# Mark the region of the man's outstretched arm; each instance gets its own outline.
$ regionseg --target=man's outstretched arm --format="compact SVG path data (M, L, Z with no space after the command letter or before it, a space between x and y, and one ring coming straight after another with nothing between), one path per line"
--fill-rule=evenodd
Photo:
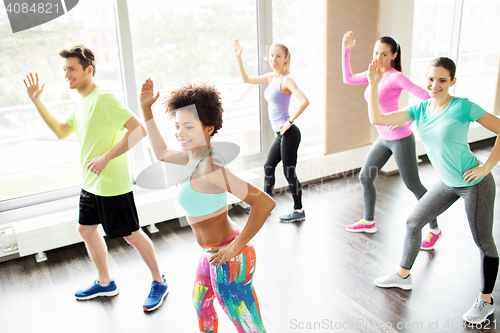
M49 127L56 135L59 139L63 139L67 137L74 132L74 128L67 124L60 121L51 114L45 106L40 100L40 97L43 91L45 83L40 89L39 84L38 74L36 73L34 78L31 72L27 77L27 81L23 80L27 88L27 92L31 100L34 104L37 110L45 122Z

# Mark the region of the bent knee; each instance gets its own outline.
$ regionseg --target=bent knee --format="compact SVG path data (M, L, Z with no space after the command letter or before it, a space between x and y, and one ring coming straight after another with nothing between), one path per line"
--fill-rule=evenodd
M125 236L123 237L126 242L132 245L134 245L141 241L145 236L145 234L143 234L141 229L138 230L133 232L132 231L131 235Z
M405 183L407 189L411 191L417 199L418 201L427 191L427 190L421 183L419 184L412 183L410 184Z
M97 232L98 225L84 225L78 224L77 229L77 230L79 233L84 239L95 234Z
M370 177L367 175L363 173L360 173L358 177L360 182L364 186L370 185L374 183L375 177Z
M429 222L423 223L421 219L415 217L411 217L411 216L407 219L406 224L407 233L420 233L424 225L428 223Z
M215 313L215 309L213 303L215 296L214 294L208 295L203 285L199 285L197 284L193 290L192 295L192 303L195 310L198 314L203 314L207 316L213 315Z
M275 167L271 165L264 165L264 172L266 176L273 175L275 172Z
M483 255L487 257L494 258L498 258L498 251L494 240L493 237L487 237L479 240L475 240L476 246L479 248Z
M284 174L286 178L295 178L296 176L296 166L294 165L290 166L284 166L283 169Z

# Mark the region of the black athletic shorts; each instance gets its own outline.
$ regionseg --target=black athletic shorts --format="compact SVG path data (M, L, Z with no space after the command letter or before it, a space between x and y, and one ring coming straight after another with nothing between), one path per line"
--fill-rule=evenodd
M79 211L79 224L84 225L93 225L102 224L104 230L108 238L115 238L128 236L139 229L139 221L132 191L121 195L106 197L95 195L82 189L80 196Z

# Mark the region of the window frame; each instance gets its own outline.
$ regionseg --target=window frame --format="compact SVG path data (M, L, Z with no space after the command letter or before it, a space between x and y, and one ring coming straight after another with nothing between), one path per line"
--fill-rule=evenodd
M140 119L144 120L138 108L137 86L135 82L135 69L133 57L133 48L130 22L128 12L128 0L113 0L121 76L123 83L124 104ZM267 61L267 51L272 42L272 2L264 0L255 0L257 15L257 24L258 76L271 70ZM0 213L6 212L77 196L81 193L81 185L69 187L0 201ZM264 96L265 87L259 85L259 94L260 132L261 140L260 151L241 156L245 165L263 164L274 138L274 134L270 125L266 110L268 106ZM144 158L144 146L140 144L134 147L128 155L132 181L134 185L136 177L146 166Z
M450 11L452 15L452 22L451 37L449 43L449 47L447 56L455 60L457 67L462 57L472 54L462 53L461 55L461 47L462 29L465 9L467 0L453 0L453 9ZM443 56L441 55L435 54L431 57L411 58L412 65L416 63L423 63L427 64L438 56ZM493 51L482 51L473 52L474 55L481 55L492 54ZM450 88L450 95L456 95L456 90L460 88L460 84ZM412 81L418 82L423 78L411 77ZM469 74L457 71L457 74L463 76ZM487 70L482 69L481 72L485 72ZM496 110L488 110L493 113ZM438 23L440 21L439 16L437 20ZM415 98L409 99L415 101ZM497 69L500 70L500 65ZM468 89L467 92L472 91Z

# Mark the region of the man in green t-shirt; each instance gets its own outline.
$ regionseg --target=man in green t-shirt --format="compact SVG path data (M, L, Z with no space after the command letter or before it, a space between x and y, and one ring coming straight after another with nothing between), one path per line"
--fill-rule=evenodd
M151 311L159 308L168 292L168 287L164 276L160 273L153 244L140 228L129 175L126 153L146 136L145 129L131 111L122 105L116 96L96 85L94 81L96 70L94 53L83 45L78 45L70 49L64 49L59 54L64 60L63 66L70 89L76 89L82 98L77 108L66 122L62 123L51 114L40 100L44 85L40 89L38 75L29 74L24 82L29 96L44 121L60 140L75 132L81 148L81 165L83 176L83 183L80 197L79 220L78 230L84 241L90 256L98 271L98 279L89 287L76 292L75 297L81 301L101 296L114 296L118 294L118 288L109 273L106 244L98 231L98 225L102 224L108 238L122 237L138 251L151 272L153 280L150 293L143 306L144 311Z

